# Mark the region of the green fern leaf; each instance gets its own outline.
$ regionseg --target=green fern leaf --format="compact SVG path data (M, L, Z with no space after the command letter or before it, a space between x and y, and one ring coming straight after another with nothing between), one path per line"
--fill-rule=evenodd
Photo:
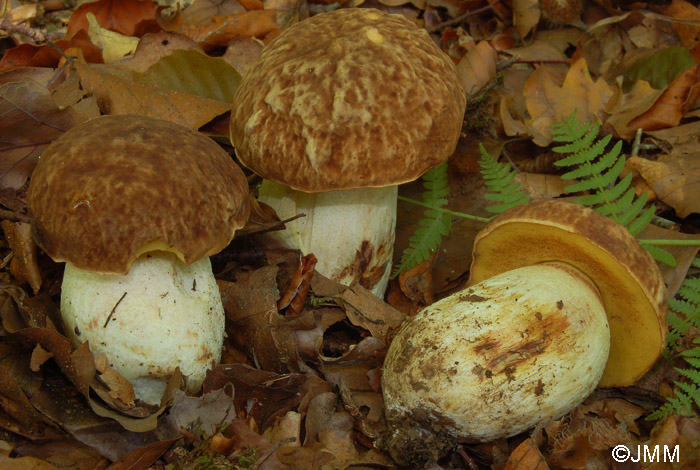
M402 272L409 270L429 258L431 253L437 249L443 237L448 235L451 227L451 220L449 215L439 209L447 204L447 197L450 191L447 176L447 163L443 163L426 172L422 177L425 190L422 195L422 202L429 208L424 211L424 218L418 221L419 226L409 239L409 245L404 251L400 261L391 274L392 280Z
M648 420L660 419L675 414L682 416L690 416L696 414L696 409L700 409L700 338L696 338L692 343L697 346L684 350L679 354L690 368L674 368L681 376L682 380L674 380L675 390L675 397L670 398L660 407L648 416ZM692 327L700 324L700 278L688 278L682 284L675 297L668 301L670 311L668 317L668 321L670 329L668 336L668 345L665 355L669 357L681 338L690 333Z
M574 202L590 207L626 227L630 233L636 236L651 222L654 214L654 207L647 207L648 195L636 196L631 186L632 174L620 178L626 160L622 150L622 142L618 141L606 152L612 138L609 134L597 140L600 124L592 121L581 123L575 119L575 112L567 121L553 125L551 131L554 141L563 144L552 148L556 153L569 154L554 163L561 167L572 167L561 178L578 181L564 188L567 192L574 193L589 191L591 193L575 198ZM642 244L656 260L675 266L675 259L669 252L652 244Z
M487 192L484 196L485 199L500 203L484 207L488 211L497 214L515 206L529 202L529 198L524 191L520 190L520 184L513 181L516 173L512 170L512 166L510 162L506 164L499 164L493 156L488 153L481 143L479 146L482 158L478 162L481 168L481 172L486 186Z

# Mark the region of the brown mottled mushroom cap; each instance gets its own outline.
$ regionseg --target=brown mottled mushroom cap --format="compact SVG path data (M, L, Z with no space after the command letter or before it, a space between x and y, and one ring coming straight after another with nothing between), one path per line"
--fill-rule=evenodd
M234 96L231 124L231 138L242 163L263 177L305 192L317 192L365 187L382 187L413 181L430 168L445 161L454 152L460 133L466 101L454 64L436 45L425 30L419 28L402 16L371 9L350 8L319 14L286 29L266 47L244 76Z
M28 194L34 237L40 247L57 262L67 262L77 269L98 273L126 274L135 258L151 250L173 251L187 264L221 251L232 239L236 229L243 226L249 214L248 186L244 174L227 153L212 140L192 129L169 122L141 116L118 115L98 117L73 128L54 141L43 153L30 181Z
M558 201L542 201L516 206L493 219L475 238L469 286L509 270L549 261L562 261L579 269L591 279L600 292L609 322L611 339L610 352L606 368L599 386L606 387L631 385L643 376L653 365L662 353L666 343L667 323L667 293L661 272L651 256L623 226L589 208L580 205Z

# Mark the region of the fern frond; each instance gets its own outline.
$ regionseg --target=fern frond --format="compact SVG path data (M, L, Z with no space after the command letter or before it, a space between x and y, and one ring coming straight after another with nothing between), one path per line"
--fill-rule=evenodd
M511 163L501 164L496 161L495 157L489 154L481 143L479 147L482 158L478 162L481 168L481 172L488 192L484 195L485 199L500 203L484 207L488 211L497 214L515 206L529 202L529 198L524 191L520 190L520 183L512 181L516 174L512 169Z
M618 141L606 152L612 138L609 134L597 140L600 125L596 122L581 123L575 119L575 113L566 121L552 126L551 133L554 141L563 144L552 148L555 152L568 155L555 162L556 167L574 167L561 176L567 180L577 180L577 182L566 187L566 191L572 193L590 191L590 193L576 198L574 202L591 207L598 212L609 217L627 228L631 234L636 236L650 223L654 215L654 207L647 207L648 195L637 197L631 185L632 174L619 178L627 160L622 152L622 141ZM655 259L670 265L675 265L675 260L669 252L659 247L647 243L642 245Z
M696 409L700 409L700 337L693 340L694 347L684 350L679 355L690 368L674 368L681 375L681 380L674 380L675 390L675 397L668 398L666 403L649 415L646 419L653 420L673 415L690 416L697 413ZM680 340L691 331L691 327L700 325L700 278L687 278L681 286L675 297L668 301L670 310L668 316L669 330L666 357L670 356L671 351L678 345Z
M423 205L428 207L424 212L424 218L418 221L419 226L409 239L409 245L404 251L400 261L391 274L392 280L402 272L409 270L429 258L431 253L437 249L443 237L448 235L451 227L451 220L449 215L439 209L447 204L447 197L450 191L447 176L447 163L443 163L426 172L422 177L425 190L422 195Z

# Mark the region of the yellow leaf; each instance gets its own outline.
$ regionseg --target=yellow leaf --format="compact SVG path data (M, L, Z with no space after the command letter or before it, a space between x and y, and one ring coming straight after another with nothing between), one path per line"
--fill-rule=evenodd
M135 37L127 36L117 33L101 27L93 13L87 13L86 17L89 25L88 34L91 41L102 50L103 58L106 63L113 62L133 53L138 43L139 39Z
M536 144L546 146L551 142L550 127L554 124L565 120L577 110L577 118L583 122L593 119L601 121L608 101L614 93L614 88L602 79L593 80L589 72L585 59L580 59L572 65L566 75L564 82L560 85L544 66L535 70L526 83L523 90L530 119L525 122L531 129L531 133Z

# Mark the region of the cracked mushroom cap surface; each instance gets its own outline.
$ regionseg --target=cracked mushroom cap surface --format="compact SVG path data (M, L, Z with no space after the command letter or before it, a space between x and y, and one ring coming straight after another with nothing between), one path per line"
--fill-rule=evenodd
M427 32L400 15L389 14L375 9L349 8L316 15L286 29L266 47L244 76L234 96L231 124L231 139L241 162L264 178L310 193L366 187L382 187L413 181L430 168L445 161L454 151L461 131L466 99L453 62L433 41Z
M494 218L477 236L474 243L473 260L468 284L472 285L501 273L521 267L549 261L562 261L579 269L591 279L600 292L609 322L611 341L609 358L599 386L604 387L627 386L636 382L653 366L665 348L667 328L667 292L661 272L652 257L623 226L589 208L576 204L558 201L539 201L515 207Z
M90 120L71 129L54 141L43 153L30 181L28 196L34 238L39 246L56 262L67 262L77 269L102 274L126 274L135 258L147 252L157 250L173 252L187 264L219 252L229 244L236 230L245 224L250 210L247 181L241 169L224 150L211 139L192 129L166 121L135 115L107 115Z

